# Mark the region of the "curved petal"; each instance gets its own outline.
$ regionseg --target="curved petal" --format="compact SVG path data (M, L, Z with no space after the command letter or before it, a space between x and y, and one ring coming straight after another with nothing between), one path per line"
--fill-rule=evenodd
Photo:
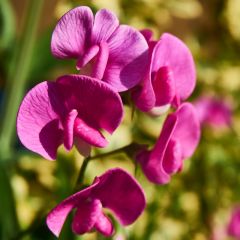
M99 215L97 220L94 226L98 232L99 232L105 236L110 237L108 236L112 236L114 232L114 228L112 223L110 219L103 213L101 212Z
M62 58L78 58L84 54L84 50L89 47L91 34L93 25L93 20L94 18L91 9L87 7L78 7L73 9L68 12L60 19L55 28L52 35L51 45L51 49L52 53L55 57Z
M194 60L190 51L184 43L176 37L168 33L164 33L161 37L159 41L154 48L152 68L151 72L156 72L162 67L169 67L173 73L173 78L176 84L176 94L179 95L180 99L183 100L190 96L195 86L196 80L196 76Z
M104 82L105 81L115 88L119 91L124 91L129 89L133 87L139 83L143 78L146 71L147 64L148 58L148 45L142 34L136 30L128 26L120 25L114 32L110 38L107 42L109 47L109 57L107 66L103 78Z
M93 128L87 124L81 119L80 118L76 118L74 125L74 132L77 138L78 137L79 137L89 144L98 147L105 147L108 143L107 141L101 133L100 131Z
M100 43L102 41L106 42L108 40L119 25L119 21L115 14L114 14L110 11L105 9L101 9L96 13L93 27L92 34L91 42L94 44Z
M39 154L48 159L55 159L58 146L63 142L63 132L62 127L60 123L58 113L62 113L61 112L60 108L64 108L61 105L61 99L59 99L59 95L56 88L56 83L48 82L44 82L39 84L29 91L23 100L20 106L17 118L17 132L20 139L23 145L27 148Z
M64 128L64 145L67 150L70 150L72 148L74 140L74 123L76 118L78 114L78 113L76 109L72 109L68 114L65 121Z
M123 107L121 99L118 93L117 93L107 84L103 82L93 78L85 76L77 75L67 75L60 77L57 81L58 87L64 100L66 109L76 109L79 113L78 117L84 121L90 127L97 130L104 129L110 133L112 133L119 125L123 115Z
M166 152L172 135L177 124L177 117L174 115L169 115L165 121L159 138L158 139L154 147L151 151L145 151L136 156L136 160L140 163L144 173L149 180L154 183L159 184L165 184L169 182L171 177L169 169L165 159L165 163L163 163ZM170 164L172 165L174 161L174 159L170 158L171 162ZM168 155L170 155L169 152Z
M171 139L170 140L168 144L164 155L162 164L164 169L168 174L172 174L178 172L182 165L182 155L181 146L179 142Z
M79 234L83 234L92 230L96 222L99 218L101 214L102 208L101 202L99 200L95 199L91 201L88 201L80 202L75 213L72 223L72 229L74 233Z
M191 156L195 150L197 146L200 139L200 124L197 115L196 111L192 104L188 103L183 103L175 113L174 113L177 117L178 118L177 125L171 138L177 141L181 144L182 159L183 158L184 159Z
M123 225L128 225L134 222L140 215L144 209L146 204L144 195L143 191L141 187L133 177L123 170L118 168L116 168L108 171L103 175L99 177L100 184L94 189L94 196L99 199L104 207L108 208L114 212L119 219Z
M85 200L92 195L91 194L91 193L94 188L99 184L99 180L97 178L94 183L90 186L87 188L72 195L63 201L59 204L48 214L46 222L48 227L52 232L54 235L58 237L60 233L64 223L68 215L72 209L77 207Z
M168 68L170 67L161 67L155 75L154 79L152 80L152 84L154 91L156 100L155 107L162 106L171 103L175 95L176 90L175 89L175 82L172 75L173 75L172 71Z

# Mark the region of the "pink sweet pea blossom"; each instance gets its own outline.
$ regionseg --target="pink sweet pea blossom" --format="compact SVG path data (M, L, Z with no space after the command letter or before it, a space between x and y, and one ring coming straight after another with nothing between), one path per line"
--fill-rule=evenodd
M67 75L61 77L55 82L42 82L29 91L23 100L18 113L17 122L17 132L20 139L24 146L48 159L55 159L58 147L63 143L66 149L70 150L75 142L80 152L84 155L88 155L90 150L90 146L105 147L108 142L99 130L103 129L111 134L119 125L123 115L123 108L120 96L107 84L96 79L85 76L77 75Z
M177 172L182 169L183 160L191 156L195 150L198 144L200 136L200 128L199 123L196 112L193 106L189 103L183 103L178 109L175 113L170 114L165 121L160 136L157 141L157 142L151 151L143 150L135 157L140 164L145 174L150 181L157 184L165 184L169 182L171 178L171 175Z
M235 237L236 239L240 239L240 207L236 207L233 211L231 217L228 227L227 231L229 236Z
M140 110L145 112L152 111L155 113L167 109L170 105L178 106L182 100L187 99L191 94L195 86L196 77L194 61L190 51L184 43L176 37L168 33L163 34L158 42L151 40L151 30L144 30L142 33L148 41L150 50L150 56L147 74L141 83L133 89L132 94L133 101Z
M105 9L99 10L94 17L90 8L86 7L78 7L66 13L59 21L53 33L51 45L52 54L58 58L77 58L77 69L80 70L90 63L91 67L90 73L92 77L102 80L110 84L118 91L124 91L129 89L138 84L146 70L148 54L148 45L142 34L132 27L125 25L119 25L119 22L116 16L111 12Z
M72 229L75 234L83 234L95 230L106 236L110 236L114 233L114 228L111 221L103 212L103 208L107 208L111 210L120 222L124 225L128 225L134 222L139 216L145 208L145 197L141 187L131 175L120 169L116 168L108 171L100 177L96 177L92 185L69 197L55 207L47 216L47 224L50 230L57 236L59 236L63 225L69 213L74 209L76 209L72 224Z
M230 126L232 121L232 112L231 108L227 103L222 100L215 98L207 96L204 96L200 98L194 103L199 119L200 123L203 125L207 124L213 127L223 127Z

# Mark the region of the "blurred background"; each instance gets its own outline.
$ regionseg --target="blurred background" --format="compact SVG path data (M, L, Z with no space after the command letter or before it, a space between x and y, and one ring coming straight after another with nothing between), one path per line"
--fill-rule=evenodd
M240 101L240 0L91 0L82 1L72 0L0 0L0 239L5 240L31 239L42 240L55 239L45 225L45 217L48 211L72 192L83 159L74 148L68 155L64 150L59 149L57 162L50 162L24 148L16 137L15 122L18 107L26 91L43 80L55 80L58 76L69 73L76 73L74 62L58 60L52 57L50 50L51 35L58 19L66 12L75 6L84 5L91 7L94 12L101 8L108 8L116 13L122 23L129 24L139 29L150 28L154 31L154 38L158 39L163 32L170 32L184 41L192 51L197 69L197 86L190 100L195 102L201 96L207 96L227 105L232 113L230 124L202 124L202 137L198 148L193 157L185 161L183 171L173 176L171 182L163 187L150 184L124 153L90 163L86 175L86 182L91 183L95 176L114 166L120 166L132 173L136 172L138 179L145 189L148 203L146 211L132 226L125 228L118 226L117 234L113 239L173 240L184 239L182 240L230 239L225 232L233 208L240 203L240 159L239 155L240 117L239 105ZM124 122L112 137L106 152L136 141L153 145L159 135L164 117L155 118L136 112L133 121L131 117L131 108L126 105ZM68 220L59 239L105 239L95 233L87 234L81 237L72 235ZM95 150L95 155L102 152Z

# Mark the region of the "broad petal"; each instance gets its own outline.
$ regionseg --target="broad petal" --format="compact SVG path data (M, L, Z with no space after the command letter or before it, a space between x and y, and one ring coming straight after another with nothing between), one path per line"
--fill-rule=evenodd
M118 19L115 14L114 14L110 11L105 9L101 9L96 13L93 27L92 34L91 42L94 44L100 43L102 41L106 42L111 36L115 30L116 30L119 25L119 23Z
M178 119L177 124L177 125L172 136L172 139L176 139L175 140L180 142L181 146L182 155L183 159L191 156L195 150L197 146L200 139L200 124L197 115L196 111L192 104L188 103L183 103L179 108L174 114Z
M165 169L166 165L166 163L164 167L163 162L167 148L177 123L177 117L173 115L169 115L165 121L159 138L158 139L154 147L151 151L145 151L137 155L136 159L141 165L143 171L148 179L152 182L158 184L165 184L169 182L171 177L167 168Z
M66 219L68 215L72 209L77 207L84 201L90 197L91 199L91 194L93 189L99 184L99 180L97 178L96 180L92 185L87 188L72 195L63 201L59 204L48 214L46 222L48 227L52 232L54 235L58 237L60 233Z
M114 212L123 225L128 225L134 222L139 216L142 212L145 207L145 197L143 191L141 187L133 177L126 172L121 169L115 168L117 169L112 169L108 171L103 175L99 179L100 182L94 192L94 196L99 199L104 207L108 208Z
M109 57L107 66L104 75L103 80L108 83L119 91L124 91L129 89L133 87L139 83L143 78L146 72L148 57L148 45L142 34L136 30L128 26L120 25L114 32L111 37L108 41L109 51Z
M102 208L101 202L99 200L95 199L94 200L86 201L81 202L77 207L77 209L74 216L72 224L72 229L75 234L83 234L92 230L96 222L99 218L101 214Z
M177 90L176 94L178 94L181 100L185 100L186 98L190 96L195 86L196 80L196 76L195 67L192 55L190 51L187 47L182 41L170 34L165 33L161 36L160 40L157 44L154 49L153 57L152 72L157 72L160 68L166 66L170 68L173 73L173 77L176 83L176 90Z
M78 7L73 9L68 12L60 19L55 28L53 32L51 43L51 49L52 53L55 57L62 58L78 58L83 55L85 50L89 47L91 34L93 25L93 15L91 9L87 7Z
M112 223L110 219L103 213L101 212L99 215L97 220L94 226L98 232L99 232L105 236L107 237L112 236L114 232L114 228Z
M61 104L61 100L59 97L56 87L56 83L48 82L44 82L39 84L29 91L23 100L19 109L17 120L17 132L20 139L23 145L27 148L43 156L43 157L51 160L56 158L56 154L58 146L63 142L63 132L62 127L59 120L59 114L61 114L60 106L62 108Z
M57 81L58 86L62 96L65 100L65 107L70 110L75 108L79 114L79 118L83 120L87 125L97 130L104 129L110 133L112 133L119 125L123 115L123 107L121 99L118 93L117 93L107 84L102 81L89 77L85 76L77 75L65 75L67 76L60 77Z

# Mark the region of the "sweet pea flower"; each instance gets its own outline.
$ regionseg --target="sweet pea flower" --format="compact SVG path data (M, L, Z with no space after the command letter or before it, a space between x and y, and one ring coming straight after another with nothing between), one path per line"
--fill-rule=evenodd
M228 235L237 238L235 239L240 239L240 207L236 207L233 211L231 216L229 224L227 230Z
M187 99L191 94L195 86L196 78L195 67L192 55L190 51L182 41L176 37L168 33L164 33L161 37L159 41L152 41L152 34L150 30L145 30L141 32L149 43L150 53L149 63L147 73L141 83L132 90L132 98L137 107L142 111L147 112L152 112L158 115L167 110L171 105L177 107L181 102L183 100Z
M76 66L78 70L82 69L85 70L90 67L90 75L95 78L102 80L110 84L118 91L124 91L129 89L138 84L146 70L148 54L148 45L142 34L132 27L125 25L120 25L117 17L111 12L105 9L99 10L94 17L90 8L83 6L72 9L66 13L58 22L52 36L51 47L52 54L56 57L61 59L70 58L76 58L77 62Z
M223 100L208 96L203 96L196 100L194 104L198 114L199 120L202 125L209 125L212 127L226 127L231 125L232 121L232 111L230 106Z
M19 109L17 120L17 133L23 145L27 148L39 154L48 159L56 159L57 148L63 143L66 149L70 150L75 142L79 150L84 155L88 155L90 151L90 146L101 147L105 147L108 142L99 130L103 129L112 134L120 123L123 115L123 107L121 99L118 93L106 83L90 77L78 75L67 75L58 78L56 82L50 82L46 81L39 84L29 91L23 100Z
M165 184L169 182L171 178L171 175L177 172L182 169L183 160L187 158L191 157L197 146L199 141L200 135L200 126L195 109L190 103L182 103L175 113L169 114L163 125L163 127L160 136L152 150L143 150L137 154L136 159L140 164L144 173L149 180L154 183L159 184Z
M80 191L69 197L55 207L47 216L47 224L50 230L58 237L65 221L69 213L74 209L76 209L72 224L72 229L75 234L83 234L95 230L106 236L111 236L114 232L114 228L111 221L103 212L103 208L107 208L113 212L122 225L127 225L132 224L141 214L145 207L145 198L144 193L141 187L133 177L123 170L118 168L116 168L108 171L99 177L96 177L92 185Z

